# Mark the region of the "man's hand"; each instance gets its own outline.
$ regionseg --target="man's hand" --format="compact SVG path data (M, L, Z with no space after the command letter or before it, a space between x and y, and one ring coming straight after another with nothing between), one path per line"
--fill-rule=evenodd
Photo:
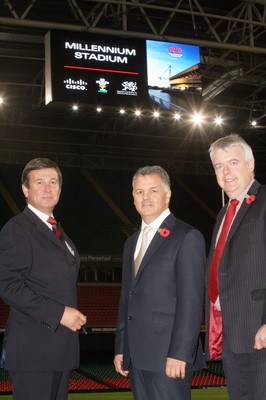
M183 379L185 378L186 368L186 362L179 360L178 360L171 358L167 358L166 365L166 373L167 377L172 378L179 378Z
M261 327L258 331L255 337L255 342L254 347L256 350L260 350L264 348L266 348L266 324L265 324L261 326Z
M123 354L116 354L114 358L114 363L116 372L120 373L122 376L127 377L129 371L124 370L123 367Z
M65 310L61 319L60 324L61 324L73 331L75 331L79 330L82 326L86 324L87 319L88 318L76 309L71 307L65 306Z

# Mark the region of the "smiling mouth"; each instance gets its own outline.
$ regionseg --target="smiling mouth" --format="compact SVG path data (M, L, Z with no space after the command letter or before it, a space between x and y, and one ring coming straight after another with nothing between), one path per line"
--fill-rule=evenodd
M234 178L227 178L226 180L225 178L225 183L230 183L234 181L236 179Z

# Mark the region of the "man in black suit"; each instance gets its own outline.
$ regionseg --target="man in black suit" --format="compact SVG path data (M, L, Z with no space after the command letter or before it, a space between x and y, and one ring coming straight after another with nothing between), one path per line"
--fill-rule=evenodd
M86 317L77 310L76 283L80 259L75 245L62 229L55 234L53 227L46 219L53 216L53 210L59 200L62 183L62 174L56 163L46 158L37 158L30 161L23 170L22 177L22 189L27 202L27 206L22 213L11 219L3 228L0 234L0 296L10 307L10 313L5 331L2 358L12 380L14 400L66 400L68 396L68 383L71 370L77 367L79 362L79 352L78 331L86 322Z
M237 200L236 212L230 228L214 278L216 282L217 290L214 297L212 290L212 273L214 262L215 249L222 227L228 204L223 207L218 216L214 231L209 255L206 282L208 296L206 298L206 321L207 325L206 344L206 352L209 359L218 359L222 356L228 391L230 400L265 400L266 390L266 225L266 186L260 185L258 181L254 179L254 159L251 147L239 135L233 134L219 139L211 145L210 150L211 159L219 186L224 190L231 202Z
M204 364L201 342L199 335L202 317L204 290L205 244L202 234L191 226L175 217L168 208L171 195L169 175L159 165L138 169L133 178L133 195L135 207L142 218L141 229L126 241L123 259L123 276L121 297L116 335L115 354L114 362L116 371L125 376L129 375L132 390L135 400L190 400L192 370L203 368ZM138 261L144 229L147 225L151 228L147 236L146 251L142 261Z

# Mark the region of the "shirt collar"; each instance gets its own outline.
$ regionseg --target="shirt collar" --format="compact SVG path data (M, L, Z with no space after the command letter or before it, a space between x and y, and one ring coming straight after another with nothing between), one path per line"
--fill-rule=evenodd
M164 210L162 214L149 224L147 224L142 220L141 230L143 230L145 226L149 225L150 226L153 228L158 229L161 225L162 223L171 212L170 211L168 207L166 210Z
M253 183L254 183L255 179L253 178L249 184L244 190L237 198L238 201L239 199L239 203L242 203L245 197Z
M35 208L35 207L30 204L28 204L28 208L32 210L31 211L35 213L41 220L47 224L48 225L47 226L51 227L52 226L48 223L47 223L47 219L48 219L50 215L48 215ZM51 216L53 216L52 214Z

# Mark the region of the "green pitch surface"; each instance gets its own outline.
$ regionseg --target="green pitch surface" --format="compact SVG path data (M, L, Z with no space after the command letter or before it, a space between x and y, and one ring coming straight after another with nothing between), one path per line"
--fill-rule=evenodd
M133 396L132 396L131 392L114 392L112 393L87 393L73 394L69 394L69 400L133 400ZM198 389L192 390L192 400L228 400L227 390L223 388L211 388L209 389ZM1 395L1 400L12 400L12 395Z

